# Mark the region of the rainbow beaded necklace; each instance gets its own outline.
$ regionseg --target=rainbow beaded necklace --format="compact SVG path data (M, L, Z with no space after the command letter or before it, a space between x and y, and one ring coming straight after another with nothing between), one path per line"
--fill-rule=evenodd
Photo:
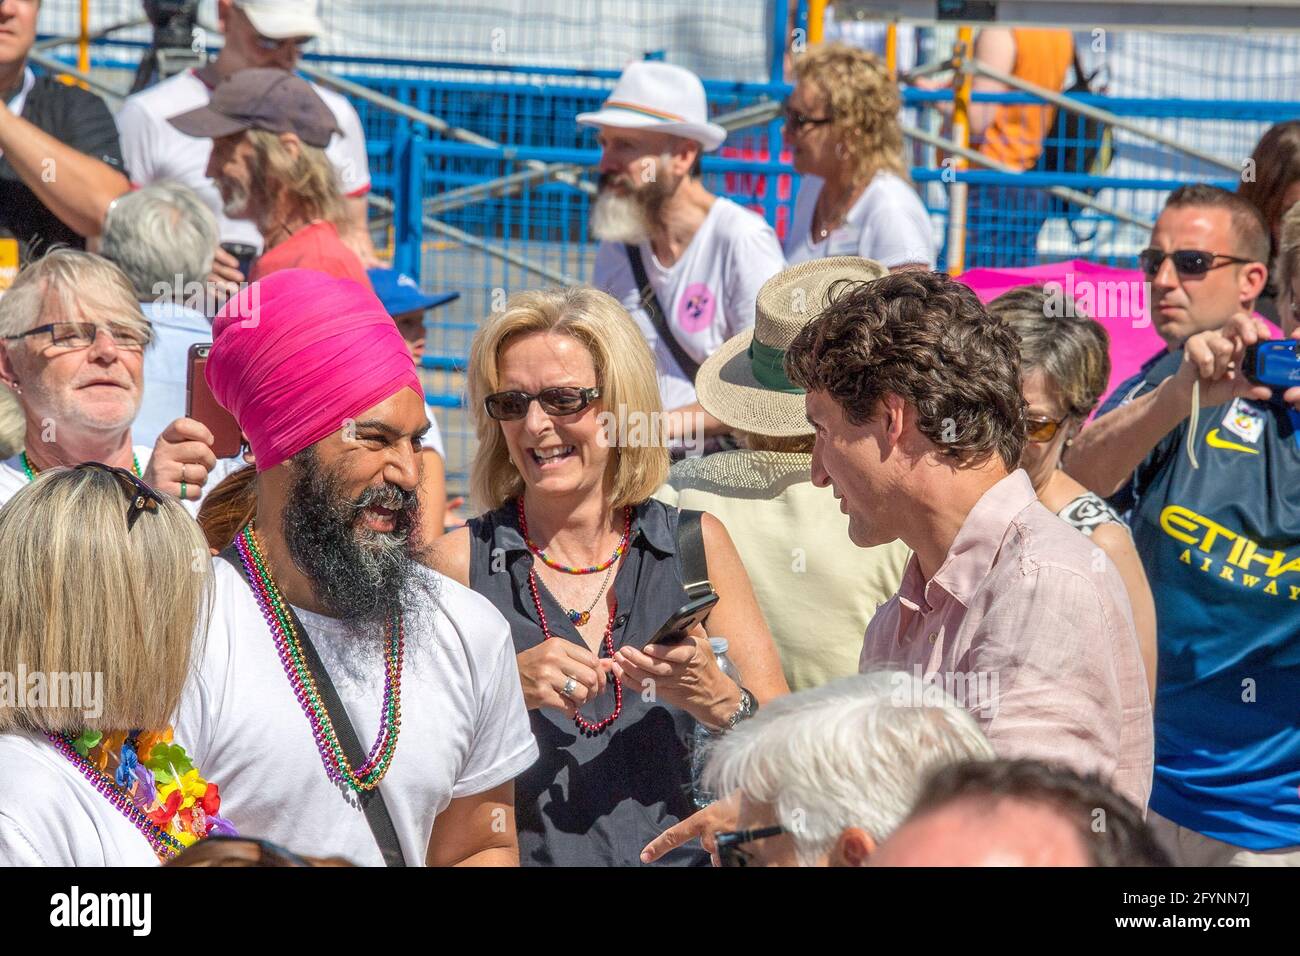
M32 463L24 450L20 455L20 460L28 481L30 482L34 480L35 476L39 471ZM137 478L143 478L142 470L137 456L133 451L133 471Z
M365 763L355 770L345 755L312 673L304 658L301 643L284 601L273 581L251 523L236 536L235 544L259 606L275 641L278 654L296 697L309 721L323 763L331 781L343 783L356 792L373 790L378 786L391 764L400 730L400 686L404 647L404 631L400 617L389 623L385 659L385 683L380 729Z

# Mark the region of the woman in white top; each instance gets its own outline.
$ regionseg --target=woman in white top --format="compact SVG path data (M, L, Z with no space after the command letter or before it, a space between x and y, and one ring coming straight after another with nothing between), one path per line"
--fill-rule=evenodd
M50 470L16 493L0 516L0 658L7 672L0 675L0 865L96 866L155 865L208 834L234 834L220 814L220 790L189 763L182 741L171 740L170 724L190 668L191 651L209 600L211 563L201 531L178 502L151 489L126 470L92 463Z
M1053 309L1042 286L1025 286L1009 290L988 304L989 313L1014 329L1020 338L1022 390L1027 407L1028 437L1020 461L1043 505L1088 537L1109 557L1121 574L1128 592L1150 692L1154 701L1156 674L1156 618L1153 596L1127 523L1110 505L1066 473L1060 466L1063 452L1084 425L1105 390L1110 377L1109 338L1103 326L1080 312L1075 302L1064 303L1063 309Z
M934 268L935 248L929 216L908 177L898 116L901 104L898 88L874 54L838 44L827 44L809 50L794 61L795 86L785 105L785 141L792 150L794 168L802 177L792 223L783 248L789 265L820 257L853 255L875 260L892 271L904 268Z

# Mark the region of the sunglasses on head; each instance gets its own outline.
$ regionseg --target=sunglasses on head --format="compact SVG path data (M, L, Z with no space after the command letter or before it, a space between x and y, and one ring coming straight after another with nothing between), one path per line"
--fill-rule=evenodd
M485 409L490 417L497 420L510 421L524 419L533 400L537 400L544 412L556 416L568 416L580 412L601 395L601 387L565 387L550 387L536 394L519 391L503 391L487 396L484 400Z
M1171 259L1178 274L1184 276L1198 276L1231 263L1247 263L1255 260L1223 254L1196 250L1180 250L1168 253L1154 248L1148 248L1139 253L1138 258L1140 269L1149 277L1154 277L1159 271L1166 258ZM1226 260L1216 264L1215 259Z
M741 848L744 844L786 833L784 826L776 825L768 827L748 830L718 832L715 838L720 867L745 867L753 864L752 854Z
M128 534L133 527L140 514L146 511L156 512L162 503L162 499L157 492L146 484L133 473L125 469L106 465L99 462L86 462L76 466L76 470L92 469L105 472L117 478L123 489L127 494L129 503L126 518Z

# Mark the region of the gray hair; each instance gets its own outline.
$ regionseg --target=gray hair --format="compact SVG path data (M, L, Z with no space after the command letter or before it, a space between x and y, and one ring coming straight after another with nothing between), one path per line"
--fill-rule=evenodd
M65 247L55 247L23 269L0 300L0 338L20 335L47 322L64 321L74 322L99 320L106 324L116 323L142 332L149 342L153 337L152 326L143 314L130 282L122 270L102 256Z
M219 234L215 216L193 190L179 183L159 182L122 196L113 204L106 219L101 249L103 255L118 264L131 281L140 301L185 301L185 286L192 283L202 284L211 270Z
M938 686L903 671L880 671L848 677L766 703L757 715L714 743L705 772L705 785L719 795L742 794L748 801L772 807L780 824L791 834L800 863L811 866L831 851L842 832L849 827L860 827L879 843L906 818L928 773L940 766L969 759L991 759L995 754L973 718Z

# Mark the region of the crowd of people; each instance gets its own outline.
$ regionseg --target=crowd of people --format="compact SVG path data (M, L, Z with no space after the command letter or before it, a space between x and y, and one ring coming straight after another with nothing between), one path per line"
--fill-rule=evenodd
M1104 326L1074 308L1061 316L1041 286L1018 287L988 303L941 271L927 213L907 174L896 83L873 54L831 43L796 57L784 128L802 184L784 244L763 218L705 187L700 156L724 143L697 76L664 61L631 63L599 110L578 115L601 149L590 231L599 244L590 285L517 291L477 327L466 370L467 407L476 431L467 522L448 522L441 439L418 374L426 313L449 300L378 264L365 223L366 148L354 109L293 73L304 44L321 29L312 0L218 0L225 46L211 63L131 96L115 119L88 92L35 79L26 64L39 4L1 3L0 224L25 245L28 262L0 299L0 578L0 864L22 865L1033 866L1300 865L1300 736L1294 721L1300 618L1300 390L1247 375L1256 346L1275 337L1257 306L1300 341L1300 141L1292 121L1269 130L1255 152L1259 177L1238 193L1193 183L1171 192L1140 256L1152 322L1167 346L1107 397L1111 346ZM1015 32L1009 48L991 33L983 49L1011 69L1062 73L1069 48ZM239 451L218 455L220 424L190 401L203 388L238 427ZM982 119L994 151L1034 119L1020 107ZM78 173L41 182L46 153ZM975 205L996 219L996 194Z

